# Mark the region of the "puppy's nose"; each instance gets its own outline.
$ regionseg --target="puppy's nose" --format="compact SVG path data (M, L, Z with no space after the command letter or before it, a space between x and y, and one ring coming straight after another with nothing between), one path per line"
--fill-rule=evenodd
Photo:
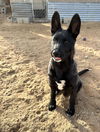
M52 55L56 57L59 57L60 55L58 50L56 48L54 51L53 49Z

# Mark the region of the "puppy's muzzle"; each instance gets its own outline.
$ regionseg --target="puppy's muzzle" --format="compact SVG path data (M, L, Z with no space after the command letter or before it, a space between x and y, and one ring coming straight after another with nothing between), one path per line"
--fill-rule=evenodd
M61 62L62 60L61 55L60 55L58 50L57 49L53 49L55 50L52 50L51 55L54 61L57 62Z

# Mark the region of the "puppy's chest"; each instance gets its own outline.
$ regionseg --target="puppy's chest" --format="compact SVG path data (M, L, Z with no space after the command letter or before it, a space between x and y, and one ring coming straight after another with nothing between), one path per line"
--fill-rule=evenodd
M61 69L56 69L55 71L55 75L58 82L61 80L66 80L67 72Z
M61 71L57 72L56 73L56 82L58 86L59 91L60 90L63 90L63 88L65 85L66 81L64 80L66 80L64 72L59 72Z
M65 80L60 80L60 83L56 82L58 86L59 91L60 90L64 90L63 89L65 85Z
M58 86L59 91L60 90L63 90L64 86L69 87L70 87L70 83L67 77L68 74L65 70L65 72L61 70L57 71L56 72L56 82Z

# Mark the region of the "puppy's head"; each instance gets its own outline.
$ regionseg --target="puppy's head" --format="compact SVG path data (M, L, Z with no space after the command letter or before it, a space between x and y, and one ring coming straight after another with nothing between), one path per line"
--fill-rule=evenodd
M51 28L52 40L51 53L52 57L55 62L59 62L66 61L68 59L73 59L74 51L74 45L77 37L80 32L81 22L80 18L78 14L76 14L73 16L69 26L67 30L63 30L61 26L60 20L60 16L58 12L56 11L55 11L52 17L51 24Z

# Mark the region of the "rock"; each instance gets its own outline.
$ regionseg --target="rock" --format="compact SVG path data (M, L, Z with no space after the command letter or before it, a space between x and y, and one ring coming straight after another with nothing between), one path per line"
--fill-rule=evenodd
M83 40L84 41L86 41L88 39L84 37Z

